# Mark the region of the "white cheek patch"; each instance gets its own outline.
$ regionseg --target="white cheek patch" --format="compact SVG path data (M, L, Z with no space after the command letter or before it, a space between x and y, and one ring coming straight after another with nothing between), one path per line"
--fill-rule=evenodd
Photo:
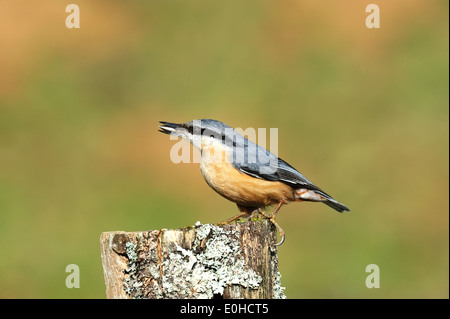
M217 141L214 137L208 136L201 136L200 140L201 144L203 147L210 146L214 146L218 147L222 146L222 145L221 141Z
M201 148L202 154L202 161L213 163L231 163L232 157L231 159L230 154L232 154L222 142L210 137L202 137L202 144Z
M301 199L315 201L324 201L325 199L324 197L316 193L312 190L304 189L306 188L300 188L302 189L297 189L295 192L295 196L297 199Z

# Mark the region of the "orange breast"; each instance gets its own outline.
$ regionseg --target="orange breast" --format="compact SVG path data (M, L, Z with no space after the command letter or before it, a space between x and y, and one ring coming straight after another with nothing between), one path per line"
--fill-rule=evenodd
M259 179L240 172L228 162L214 161L208 161L202 160L200 167L202 174L209 186L222 196L235 203L242 206L255 207L262 207L283 202L290 202L295 200L294 190L289 186L280 182Z

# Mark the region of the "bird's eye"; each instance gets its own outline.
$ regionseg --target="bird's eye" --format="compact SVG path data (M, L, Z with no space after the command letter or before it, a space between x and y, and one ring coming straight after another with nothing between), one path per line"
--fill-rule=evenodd
M201 135L205 137L209 137L216 138L219 134L215 131L211 129L205 128L201 128Z

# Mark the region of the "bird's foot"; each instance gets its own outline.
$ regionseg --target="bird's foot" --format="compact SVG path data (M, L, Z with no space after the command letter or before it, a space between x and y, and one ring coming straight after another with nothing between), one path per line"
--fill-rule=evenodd
M222 226L227 225L242 217L248 216L248 213L244 212L240 212L239 214L228 219L227 219L224 221L217 223L218 226Z
M278 224L275 219L277 213L281 207L281 206L285 203L281 202L280 203L277 207L272 214L268 215L265 214L260 211L260 212L265 218L269 219L271 223L275 226L281 238L280 242L276 243L275 246L279 246L283 244L285 240L285 233L281 227Z
M247 221L256 220L260 218L262 216L263 218L267 218L266 217L259 208L255 210L248 216Z
M283 244L285 240L285 233L281 227L278 224L275 220L274 216L270 218L269 219L275 227L276 227L279 234L281 238L280 242L276 243L275 246L279 246Z

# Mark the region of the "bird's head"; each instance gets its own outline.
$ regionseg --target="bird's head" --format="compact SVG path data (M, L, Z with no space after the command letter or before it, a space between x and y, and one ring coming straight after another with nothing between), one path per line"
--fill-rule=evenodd
M234 131L231 127L220 121L209 119L201 119L188 122L182 124L160 121L159 130L160 132L180 137L187 140L200 150L206 145L213 145L217 143L225 144L228 141L233 141Z

